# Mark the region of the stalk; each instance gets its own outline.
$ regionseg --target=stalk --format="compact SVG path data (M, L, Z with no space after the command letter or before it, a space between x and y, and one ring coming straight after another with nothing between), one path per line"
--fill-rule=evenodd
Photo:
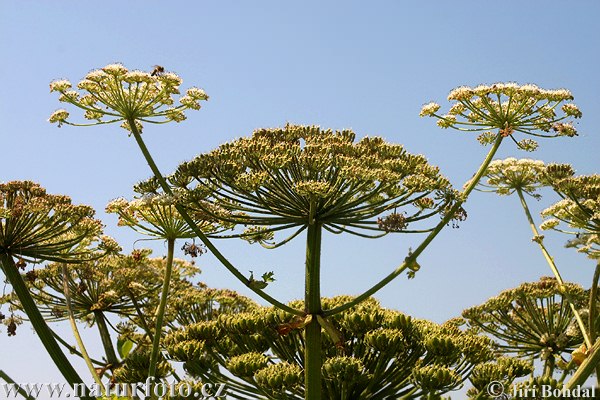
M46 350L65 379L72 387L84 387L85 392L81 399L93 399L89 394L89 389L84 385L82 380L67 358L54 338L52 332L34 302L18 270L12 257L3 252L0 256L0 264L6 276L18 298L21 305Z
M304 316L304 312L290 307L278 301L263 291L250 285L250 280L235 268L231 263L213 244L201 230L187 212L183 206L176 204L175 206L180 215L203 243L211 252L234 276L251 290L269 303L282 310L295 315ZM129 126L131 127L133 135L147 163L166 194L173 195L172 191L157 166L149 152L136 126L134 119L128 119Z
M590 334L590 340L595 343L597 339L596 330L597 309L597 305L598 287L600 279L600 262L598 262L595 271L593 278L592 285L590 292L589 307L589 320L588 322ZM600 387L600 363L596 367L596 372L597 386Z
M17 392L27 400L35 400L35 398L29 395L28 392L23 389L2 370L0 370L0 379L4 380L7 384L12 385L16 388Z
M322 364L321 345L321 327L316 317L322 313L320 293L320 266L321 240L322 228L320 224L311 219L307 231L306 258L305 283L305 310L307 314L313 316L311 320L305 327L305 360L304 364L305 384L305 400L321 400L321 368ZM311 209L315 206L313 202Z
M349 302L336 308L324 311L324 316L332 316L348 309L358 304L374 294L389 283L415 262L417 258L427 247L439 233L451 220L456 212L469 196L485 173L500 145L503 139L503 135L497 134L496 139L486 157L473 178L470 180L459 198L434 229L416 249L413 253L408 255L403 263L387 276L369 289Z
M117 357L112 341L105 318L103 311L94 311L95 320L97 325L107 360L110 365L115 366L119 364L119 360Z
M571 296L566 293L565 289L564 282L556 265L553 258L550 255L543 243L542 237L540 236L522 192L520 189L516 189L519 198L534 236L534 241L538 244L560 287L561 292L565 297L575 317L588 349L592 347L593 343L587 333L583 320L573 302Z
M106 396L105 390L101 380L94 366L81 337L74 316L72 306L70 293L67 278L68 271L66 265L62 264L63 282L63 288L70 325L77 344L81 353L81 355L85 362L94 380L101 389L104 396Z
M588 378L594 371L600 363L600 340L598 340L588 353L588 356L580 366L570 380L566 383L566 389L571 390L579 386L583 385Z
M171 277L173 263L175 239L167 239L167 245L168 249L165 272L160 301L155 314L155 328L150 359L150 363L148 375L149 378L155 378L157 365L160 351L160 342L165 310L169 292ZM148 392L152 393L151 388Z

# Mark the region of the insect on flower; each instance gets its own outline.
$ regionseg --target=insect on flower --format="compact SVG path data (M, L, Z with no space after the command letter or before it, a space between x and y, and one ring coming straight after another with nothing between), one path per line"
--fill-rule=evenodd
M163 67L159 65L155 65L151 74L151 76L161 76L165 71L164 67Z

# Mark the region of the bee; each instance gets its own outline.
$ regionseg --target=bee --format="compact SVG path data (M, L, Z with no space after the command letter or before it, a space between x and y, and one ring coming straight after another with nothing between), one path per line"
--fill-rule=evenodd
M159 65L156 65L152 68L154 68L151 74L151 76L158 76L162 75L165 71L164 67L163 67Z

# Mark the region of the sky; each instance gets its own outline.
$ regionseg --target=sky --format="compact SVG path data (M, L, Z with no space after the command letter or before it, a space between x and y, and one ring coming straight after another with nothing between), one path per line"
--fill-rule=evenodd
M76 83L91 70L119 61L129 68L150 70L156 63L182 76L184 87L199 86L211 96L199 112L190 112L183 123L145 127L144 140L163 172L170 173L181 162L262 127L309 123L335 129L352 128L358 136L381 136L390 142L403 144L409 152L423 154L459 189L474 173L487 152L470 134L438 129L433 120L418 117L422 104L436 100L447 110L446 94L455 86L510 81L571 90L584 116L578 124L579 137L543 140L537 153L523 153L506 141L496 157L532 158L572 164L579 174L599 171L600 47L597 23L600 13L600 1L483 1L332 1L326 2L144 1L62 2L0 0L0 134L0 181L33 179L52 193L71 195L74 202L92 205L112 236L128 251L142 245L134 242L142 237L116 225L116 217L104 213L105 204L117 197L132 198L132 185L152 174L132 138L115 124L85 128L49 125L46 118L61 105L47 86L53 79L66 78ZM457 229L445 228L419 260L422 267L413 281L401 276L375 295L384 306L439 322L460 315L462 310L523 282L551 274L535 244L517 198L474 192L466 205L469 218ZM414 235L390 235L378 241L326 234L323 242L322 295L359 294L392 271L422 238ZM217 246L242 271L275 271L276 282L269 286L269 293L285 302L303 296L304 241L302 236L282 248L270 251L239 241L218 241ZM60 376L28 327L22 327L15 338L0 334L0 367L18 381L60 381ZM566 237L548 232L545 239L565 279L589 286L594 265L581 255L563 247ZM202 270L201 280L212 287L231 288L257 299L208 254L197 261ZM557 199L547 192L541 201L531 201L534 215ZM92 353L98 354L96 331L83 329ZM167 252L163 243L152 243L155 256ZM70 331L57 327L67 338ZM86 367L76 364L83 376Z

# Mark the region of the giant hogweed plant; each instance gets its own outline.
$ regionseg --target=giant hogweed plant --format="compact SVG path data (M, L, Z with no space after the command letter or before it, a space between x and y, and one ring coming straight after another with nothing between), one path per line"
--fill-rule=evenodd
M182 165L169 177L163 176L142 139L143 125L179 122L185 119L185 111L200 108L200 102L209 98L201 89L191 88L175 102L174 96L180 93L181 78L171 73L150 73L128 70L120 64L113 64L89 73L77 86L77 92L67 80L53 81L49 87L60 94L59 100L83 110L88 123L78 124L71 121L69 112L63 108L51 114L50 122L59 124L88 125L120 123L134 138L154 175L151 180L138 185L137 190L143 195L162 195L175 197L174 207L198 238L234 276L265 300L282 310L303 318L306 342L304 367L306 398L321 399L321 329L331 330L329 318L362 302L408 269L411 277L418 268L417 258L448 223L466 217L462 205L483 175L502 141L509 137L521 148L532 150L538 145L531 138L517 141L516 136L522 134L537 137L573 136L577 132L568 119L580 117L580 111L569 101L573 98L568 90L545 90L532 85L501 84L456 88L447 98L454 103L446 115L438 115L439 105L431 102L423 107L420 115L436 117L440 127L480 132L479 141L492 146L476 173L460 193L452 190L447 180L421 156L412 155L398 145L389 144L379 138L365 138L356 142L354 132L322 130L316 127L289 126L279 129L259 129L249 138L240 139ZM334 233L349 233L373 238L392 232L427 232L422 243L408 254L396 269L354 299L330 309L322 308L320 291L320 250L322 230ZM244 275L218 250L191 215L196 212L208 214L216 220L248 228L231 235L272 247L280 246L306 230L305 298L303 307L293 308L271 297L263 290L273 278L268 272L259 280ZM410 224L437 215L442 216L437 225L415 229ZM289 236L275 241L274 232L295 229Z

